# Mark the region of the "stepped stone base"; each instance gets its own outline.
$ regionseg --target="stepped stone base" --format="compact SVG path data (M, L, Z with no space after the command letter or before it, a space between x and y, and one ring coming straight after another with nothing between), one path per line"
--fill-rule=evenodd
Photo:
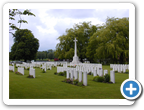
M80 59L76 56L74 56L73 59L74 60L70 63L75 64L77 64L82 63L78 60Z

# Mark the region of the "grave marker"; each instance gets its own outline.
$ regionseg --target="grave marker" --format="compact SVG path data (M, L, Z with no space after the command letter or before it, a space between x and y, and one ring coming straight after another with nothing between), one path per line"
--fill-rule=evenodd
M86 87L87 85L87 72L85 70L83 73L83 83Z
M110 72L110 81L114 83L115 83L115 73L112 69Z
M82 80L82 71L79 71L79 82L83 81Z

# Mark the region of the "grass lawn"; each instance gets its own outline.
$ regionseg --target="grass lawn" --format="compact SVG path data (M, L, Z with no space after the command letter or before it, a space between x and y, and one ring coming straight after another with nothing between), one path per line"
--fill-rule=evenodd
M126 79L128 79L129 75L130 74L119 73L115 73L115 84L111 84L96 82L92 81L93 77L92 75L88 75L88 86L82 87L63 82L61 81L65 79L65 77L63 76L54 75L54 72L56 72L56 68L52 68L52 70L47 70L46 73L42 73L42 70L39 68L35 68L36 76L36 78L27 78L27 77L29 74L29 70L24 70L24 76L22 75L18 75L13 72L9 72L9 98L12 99L124 99L124 98L121 94L120 89L121 83ZM109 73L110 72L110 68L109 65L105 65L107 66L103 66L103 69L107 69ZM17 68L15 68L15 71L17 71Z

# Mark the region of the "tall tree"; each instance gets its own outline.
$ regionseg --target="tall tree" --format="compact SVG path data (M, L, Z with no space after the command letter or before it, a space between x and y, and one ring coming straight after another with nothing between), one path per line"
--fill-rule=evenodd
M11 56L12 54L11 58L14 60L17 60L24 59L24 61L36 59L36 54L39 47L39 43L38 39L34 38L34 36L31 32L30 30L26 29L20 29L16 31L13 37L14 37L14 42L15 42L12 47L11 50Z
M68 59L66 58L72 59L74 54L73 55L72 49L74 52L74 43L73 41L75 37L78 40L77 45L77 53L81 61L82 61L82 59L86 58L86 55L88 43L91 35L96 32L97 28L97 27L93 25L92 26L90 22L82 22L84 23L76 24L73 26L74 27L66 30L66 35L63 35L58 38L58 41L59 39L60 43L58 43L56 47L56 52L54 53L60 57L57 58L62 59Z
M96 61L98 59L103 61L106 60L110 60L111 63L118 63L119 60L119 63L125 63L127 59L128 62L129 56L129 18L107 18L106 22L103 26L99 27L98 31L94 34L93 35L90 39L90 41L87 48L88 50L86 56L87 54L87 57Z

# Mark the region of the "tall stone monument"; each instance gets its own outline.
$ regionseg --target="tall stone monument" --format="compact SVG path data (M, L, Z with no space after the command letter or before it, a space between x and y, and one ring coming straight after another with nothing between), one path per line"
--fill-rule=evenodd
M79 64L80 63L79 59L77 55L77 43L76 45L77 39L75 37L74 43L75 41L75 46L74 55L73 59L72 64Z

